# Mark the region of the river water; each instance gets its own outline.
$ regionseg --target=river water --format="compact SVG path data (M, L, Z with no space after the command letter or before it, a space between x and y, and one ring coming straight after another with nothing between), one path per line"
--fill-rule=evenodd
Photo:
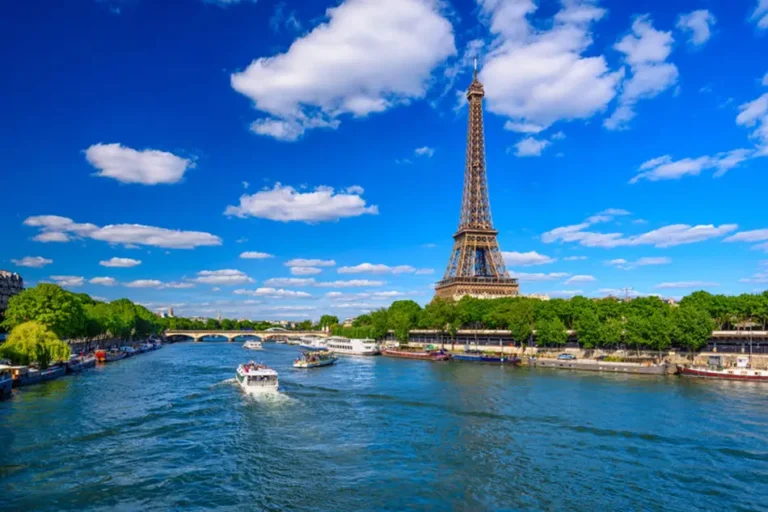
M299 351L293 346L266 344L262 352L248 352L238 343L181 343L46 384L23 389L0 405L0 510L315 510L320 511L413 510L768 510L768 385L564 372L548 369L505 368L464 363L433 363L385 358L343 358L333 367L296 371L290 364ZM244 396L232 378L237 364L256 357L279 371L282 393L268 400Z

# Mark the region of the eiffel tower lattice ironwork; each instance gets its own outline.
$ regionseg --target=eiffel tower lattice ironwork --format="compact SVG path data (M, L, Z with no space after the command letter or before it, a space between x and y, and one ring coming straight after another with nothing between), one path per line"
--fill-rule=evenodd
M493 226L489 201L486 171L483 126L483 104L484 90L475 70L474 77L467 92L469 118L468 124L467 147L462 204L458 231L454 235L454 244L449 263L443 278L436 286L436 297L457 300L465 295L481 298L491 298L517 296L519 292L519 286L516 278L509 277L497 240L497 232Z

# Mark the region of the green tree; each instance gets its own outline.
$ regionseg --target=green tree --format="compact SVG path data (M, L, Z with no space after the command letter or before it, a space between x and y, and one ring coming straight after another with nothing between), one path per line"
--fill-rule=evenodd
M331 327L339 324L339 320L337 316L329 315L322 315L319 324L321 328L327 327Z
M583 309L580 313L579 317L575 324L575 329L577 333L579 342L582 347L586 349L592 349L601 345L604 341L603 325L600 321L597 313L591 309Z
M221 329L226 330L236 330L237 326L237 322L235 320L226 318L221 320Z
M69 338L84 335L86 330L86 316L81 300L71 293L54 284L41 283L33 288L28 289L10 298L8 307L5 313L4 327L9 330L28 321L37 322L45 326L60 338Z
M614 318L609 318L604 322L602 331L603 341L606 346L617 346L622 342L624 329L624 324L620 319Z
M567 342L568 334L565 326L561 320L557 317L553 317L540 319L535 322L536 332L536 340L537 346L544 346L563 345Z
M380 340L386 336L389 328L388 313L388 309L381 308L370 313L371 319L371 336L373 339Z
M691 352L695 352L704 347L711 336L715 325L713 321L708 313L691 305L677 307L672 315L672 337L677 344L685 348Z
M371 315L367 314L362 314L355 318L352 323L352 326L357 328L360 327L368 327L372 325Z
M671 345L672 324L670 322L669 316L660 311L655 311L650 317L647 324L649 345L654 349L660 351L664 351L669 349Z
M451 333L451 338L455 337L455 328L453 328L457 323L457 309L455 301L439 298L434 298L423 310L421 321L421 325L429 329L438 330L442 339L445 333Z
M533 333L534 323L534 307L530 299L522 299L511 302L511 307L508 311L507 327L511 332L512 336L516 342L520 343L523 347L527 346Z
M42 369L47 368L52 362L65 360L70 357L70 349L69 345L59 340L55 333L42 324L30 321L18 325L13 328L5 343L0 346L0 356L9 359L15 364L26 365L36 361Z
M220 326L220 322L216 319L212 318L208 318L205 322L205 329L208 330L217 330L221 328Z
M411 300L400 300L392 303L389 308L387 316L388 322L388 329L393 330L397 339L403 342L407 342L410 330L414 328L418 325L422 310L420 306L415 302Z

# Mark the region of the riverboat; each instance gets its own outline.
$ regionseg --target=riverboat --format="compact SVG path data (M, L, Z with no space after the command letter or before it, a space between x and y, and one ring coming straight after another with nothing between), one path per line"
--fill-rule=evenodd
M768 370L758 370L752 368L748 357L738 357L735 367L726 367L723 363L722 356L710 356L708 362L708 366L696 366L678 365L677 368L679 374L683 376L713 379L730 380L757 381L768 382Z
M262 364L258 364L251 361L250 363L239 365L236 371L236 379L241 388L247 393L256 394L273 392L277 392L278 388L278 375L276 371Z
M105 350L101 349L96 351L95 355L97 362L104 363L117 361L123 359L127 357L126 353L118 349L114 349Z
M649 361L643 363L633 362L620 362L606 361L591 359L573 359L569 360L532 357L528 359L528 365L532 367L537 367L600 372L633 374L646 375L665 375L671 372L669 363L656 363Z
M318 351L327 350L326 343L326 339L322 337L313 335L309 335L301 338L300 348L304 350L314 351Z
M13 383L13 378L11 372L11 367L6 365L0 365L0 400L7 398L11 396Z
M383 355L393 357L424 360L435 361L446 361L451 359L451 355L445 351L441 350L413 350L390 348L385 348L382 352Z
M65 363L66 369L67 374L77 373L82 371L86 369L95 367L96 363L96 356L83 356L73 355L68 362Z
M131 357L139 353L138 351L131 346L123 346L119 348L125 355L125 357Z
M262 350L263 346L261 342L257 340L248 340L250 341L246 341L243 345L243 348L253 350Z
M462 353L452 353L451 356L452 360L467 362L490 363L503 364L520 365L520 360L515 356L510 356L500 353L488 353L477 350L467 350Z
M325 347L337 354L342 355L371 356L377 355L381 353L380 347L373 339L350 339L338 336L331 336L325 342Z
M66 374L66 367L62 364L57 364L43 370L26 366L11 366L10 368L13 380L12 387L20 387L39 383L56 379Z
M332 352L326 351L308 351L303 353L301 357L296 359L293 364L293 368L313 368L333 365L337 361L337 357Z

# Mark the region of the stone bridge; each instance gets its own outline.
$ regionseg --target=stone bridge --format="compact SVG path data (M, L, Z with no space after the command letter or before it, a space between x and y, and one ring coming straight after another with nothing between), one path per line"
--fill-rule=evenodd
M198 341L205 337L213 337L213 336L226 338L230 342L234 341L238 338L257 337L262 340L285 339L298 339L302 337L312 335L326 337L331 334L320 331L290 331L286 330L274 331L252 331L230 330L196 330L170 329L163 332L166 338L177 336L183 336Z

